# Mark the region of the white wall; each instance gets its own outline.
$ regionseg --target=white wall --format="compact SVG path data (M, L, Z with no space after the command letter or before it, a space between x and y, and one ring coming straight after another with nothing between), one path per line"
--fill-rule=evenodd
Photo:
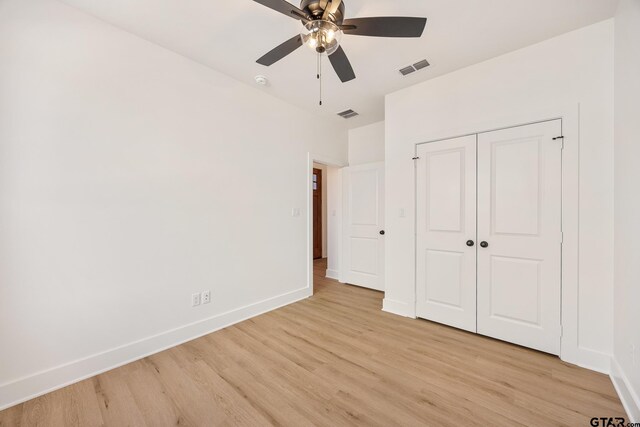
M640 158L640 0L621 0L615 20L615 220L615 233L614 350L613 374L620 389L629 414L635 422L640 422L640 169L638 165ZM635 364L634 364L631 345L635 346Z
M315 119L312 115L53 0L5 0L0 3L0 291L0 407L248 317L309 295L307 268L308 151L341 164L347 163L347 132L337 125L327 126L321 134L308 133L306 125ZM191 293L211 289L214 302L195 308L190 307ZM292 217L292 208L301 208L301 216Z
M377 162L381 162L385 160L385 122L381 121L370 125L349 130L349 146L348 151L349 165L352 166L369 163Z
M579 307L575 307L578 324L574 362L606 371L612 350L613 205L613 20L608 20L478 64L389 95L386 100L386 183L387 189L386 292L385 309L410 316L415 316L414 203L414 168L412 162L416 143L492 129L498 124L506 125L523 123L522 118L546 118L550 111L576 111L580 108L579 123L573 123L579 130L579 237L579 262L577 296ZM406 218L399 218L400 208L407 212Z

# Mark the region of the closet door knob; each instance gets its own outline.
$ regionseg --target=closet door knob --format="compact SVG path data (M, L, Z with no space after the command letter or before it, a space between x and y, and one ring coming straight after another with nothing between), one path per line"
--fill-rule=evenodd
M386 234L385 230L381 230L379 233L379 234L384 236Z
M473 247L475 244L476 243L472 240L468 240L466 243L467 246L469 247Z
M483 248L487 248L489 246L488 242L484 241L482 242L481 242L480 246Z

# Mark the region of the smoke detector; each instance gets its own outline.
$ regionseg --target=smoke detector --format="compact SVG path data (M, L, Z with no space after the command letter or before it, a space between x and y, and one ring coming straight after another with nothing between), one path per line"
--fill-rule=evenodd
M255 77L255 80L257 84L263 86L267 86L269 82L268 81L268 80L265 76L261 75L259 75Z

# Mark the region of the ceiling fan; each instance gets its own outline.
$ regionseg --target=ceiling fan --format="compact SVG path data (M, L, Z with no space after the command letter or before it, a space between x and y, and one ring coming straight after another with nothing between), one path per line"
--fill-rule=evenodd
M270 66L293 52L305 44L320 54L327 54L334 69L342 82L352 81L356 77L350 62L340 44L342 34L364 36L385 37L419 38L423 33L427 22L427 18L411 17L376 17L345 19L345 3L341 0L302 0L299 8L284 0L254 0L254 1L299 21L304 25L301 33L286 41L257 60L259 64Z

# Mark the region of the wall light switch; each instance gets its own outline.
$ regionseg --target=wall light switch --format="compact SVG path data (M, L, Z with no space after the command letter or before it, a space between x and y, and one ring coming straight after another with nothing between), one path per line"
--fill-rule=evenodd
M406 218L406 212L404 208L400 208L399 211L399 217L402 218Z
M207 304L211 302L211 291L203 291L201 295L202 304Z
M201 294L199 293L196 293L192 294L192 307L195 307L200 305L201 303Z
M301 213L300 209L298 208L293 208L292 211L292 217L300 217Z

